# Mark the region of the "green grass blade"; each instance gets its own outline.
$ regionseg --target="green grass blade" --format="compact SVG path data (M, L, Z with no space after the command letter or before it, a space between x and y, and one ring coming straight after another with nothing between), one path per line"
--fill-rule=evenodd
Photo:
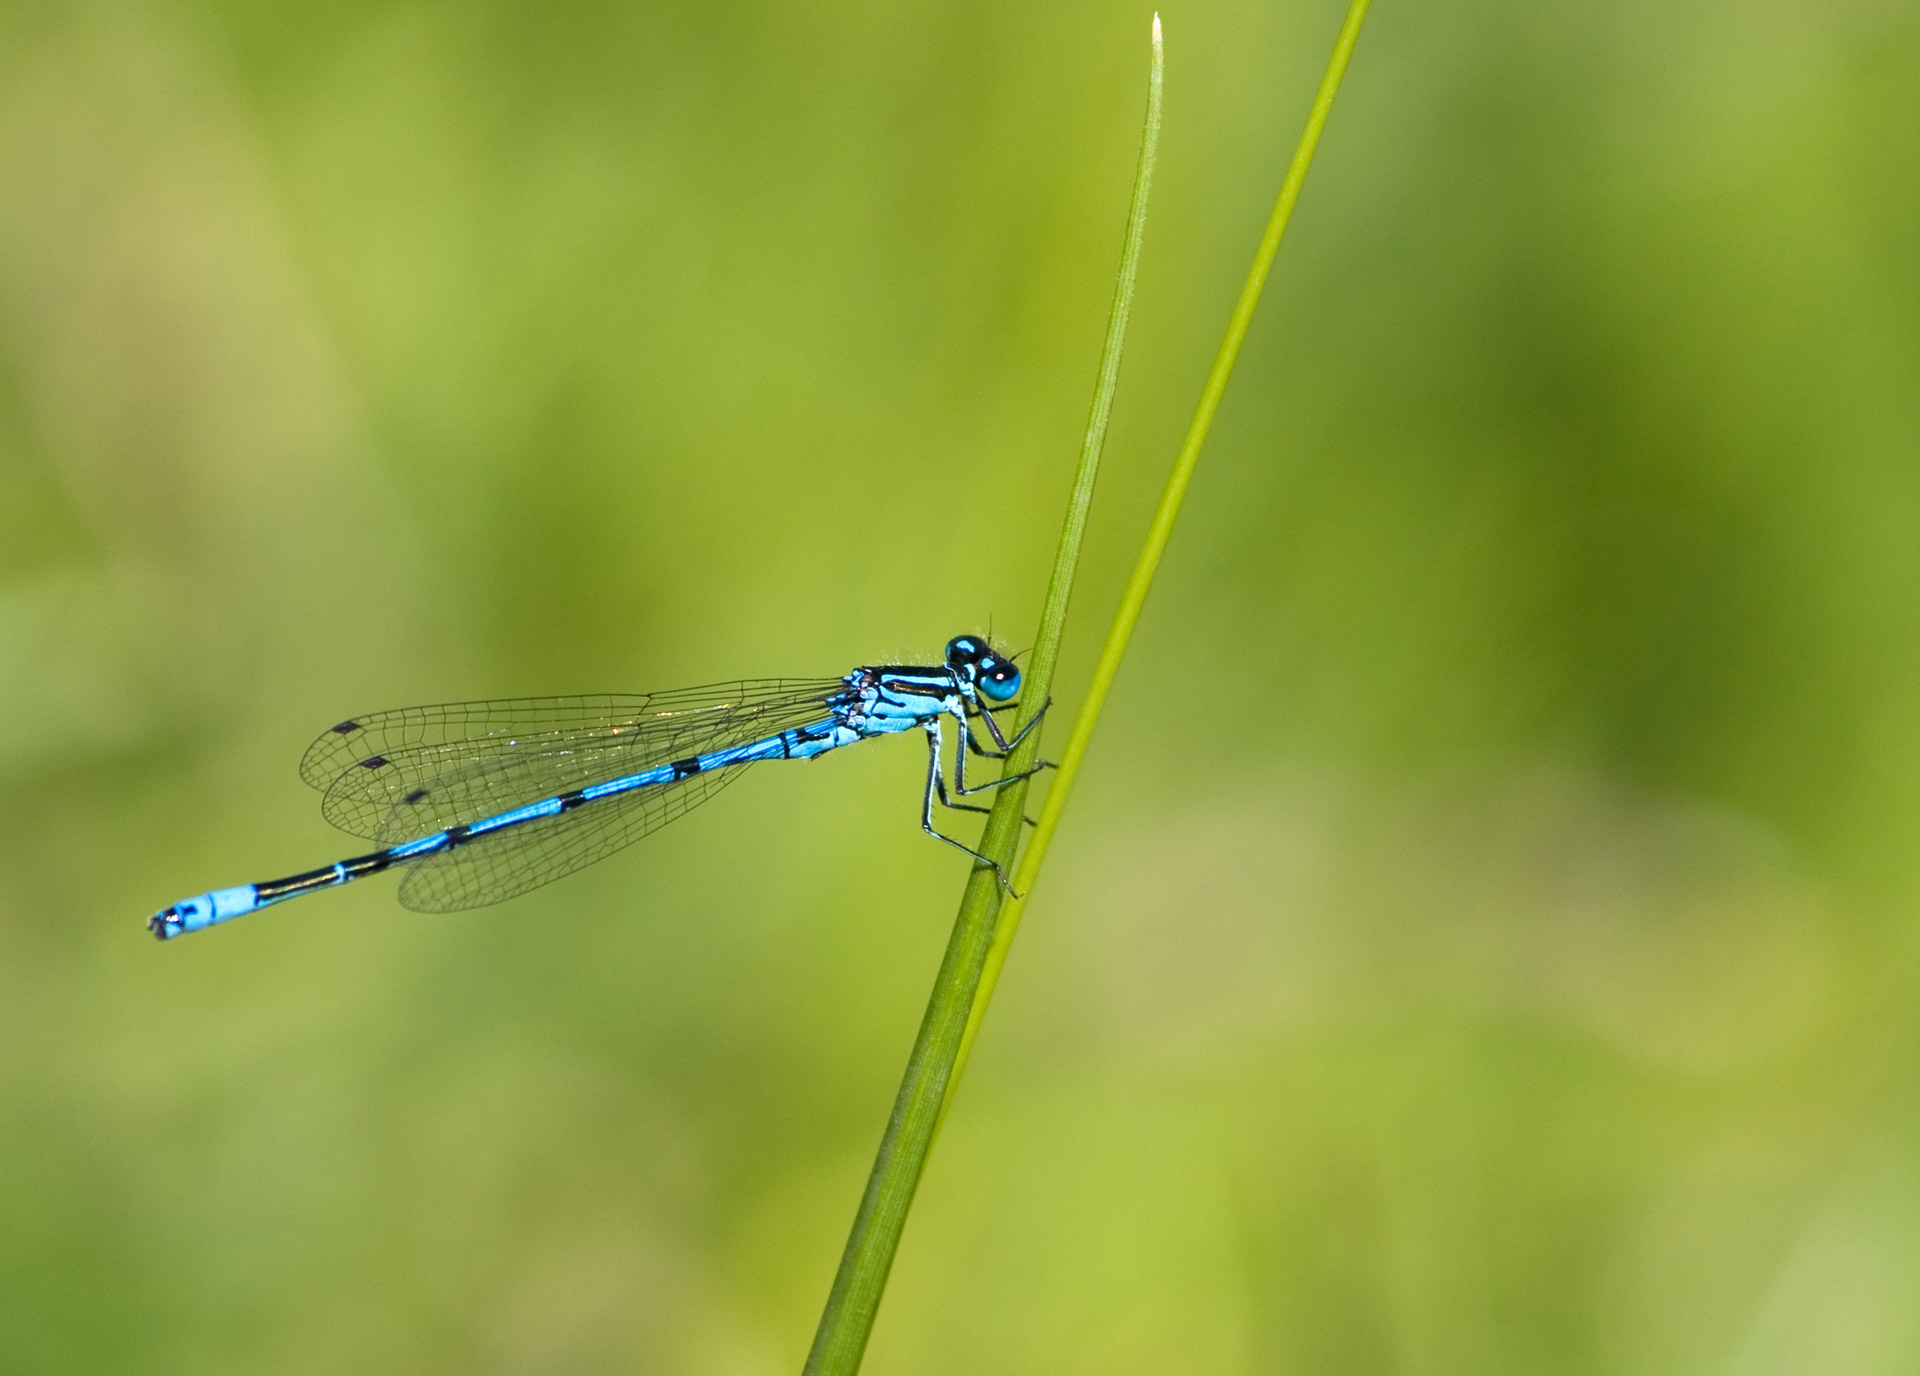
M947 1086L949 1099L959 1080L1017 929L1114 679L1127 648L1186 493L1214 415L1227 384L1355 44L1370 0L1352 0L1303 132L1191 422L1104 643L1088 693L1061 756L1030 841L1011 882L1017 896L1007 900L976 989L959 1056Z
M992 867L977 864L971 872L946 952L805 1368L809 1376L850 1376L858 1370L911 1203L941 1115L1001 907L1001 891ZM1033 651L1025 669L1019 725L1024 726L1047 702L1117 380L1132 297L1159 134L1163 67L1160 22L1154 16L1148 107L1121 262L1092 407ZM1023 782L1000 788L978 848L1004 868L1010 865L1019 840L1027 785ZM1029 768L1039 748L1036 730L1006 762L1007 773Z

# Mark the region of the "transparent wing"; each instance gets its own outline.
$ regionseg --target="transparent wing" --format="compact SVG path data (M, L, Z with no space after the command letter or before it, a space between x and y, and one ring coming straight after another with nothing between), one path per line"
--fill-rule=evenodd
M660 763L747 741L826 716L830 699L845 688L840 679L770 679L727 683L647 695L600 695L444 704L380 712L344 721L318 738L302 757L301 778L323 793L322 814L336 827L393 846L578 787L622 777ZM591 807L563 815L570 818L595 810ZM501 842L524 828L503 831Z
M447 912L489 905L521 894L591 864L685 814L730 784L747 766L740 765L589 803L574 811L521 824L412 863L398 893L403 906L419 912Z

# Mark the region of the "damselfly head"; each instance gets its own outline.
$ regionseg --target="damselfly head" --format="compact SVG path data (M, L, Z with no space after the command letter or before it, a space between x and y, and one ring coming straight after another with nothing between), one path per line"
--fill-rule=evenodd
M982 695L995 702L1006 702L1019 692L1021 672L1010 658L999 653L983 638L963 634L951 640L946 647L946 662L948 667L975 686Z

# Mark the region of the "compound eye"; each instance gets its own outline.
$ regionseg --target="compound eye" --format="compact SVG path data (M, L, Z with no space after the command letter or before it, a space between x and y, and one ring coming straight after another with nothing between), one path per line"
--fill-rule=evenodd
M989 657L988 647L977 638L969 635L962 635L951 640L946 647L946 662L950 668L959 669Z
M982 665L976 682L981 693L996 702L1003 702L1018 694L1021 678L1020 670L1010 662L990 656Z

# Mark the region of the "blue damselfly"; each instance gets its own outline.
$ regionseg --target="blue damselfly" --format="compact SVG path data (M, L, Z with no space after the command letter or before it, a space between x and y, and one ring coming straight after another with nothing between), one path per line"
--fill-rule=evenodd
M322 813L337 828L374 840L382 849L287 878L217 890L173 903L148 919L149 930L164 941L286 900L401 866L407 870L399 900L415 911L444 912L488 905L524 893L605 857L692 810L758 760L815 758L861 740L920 729L930 748L921 822L927 833L986 863L978 851L934 828L934 804L984 813L956 800L1028 776L1033 770L968 787L966 756L1003 757L1040 721L1039 713L1009 739L992 715L1010 706L1022 685L1019 667L982 638L964 634L948 642L943 665L864 665L840 678L751 680L664 693L500 700L399 709L350 718L324 732L302 757L301 778L323 793ZM959 724L950 787L942 767L943 722L951 717ZM972 733L975 720L983 723L994 745L984 747Z

